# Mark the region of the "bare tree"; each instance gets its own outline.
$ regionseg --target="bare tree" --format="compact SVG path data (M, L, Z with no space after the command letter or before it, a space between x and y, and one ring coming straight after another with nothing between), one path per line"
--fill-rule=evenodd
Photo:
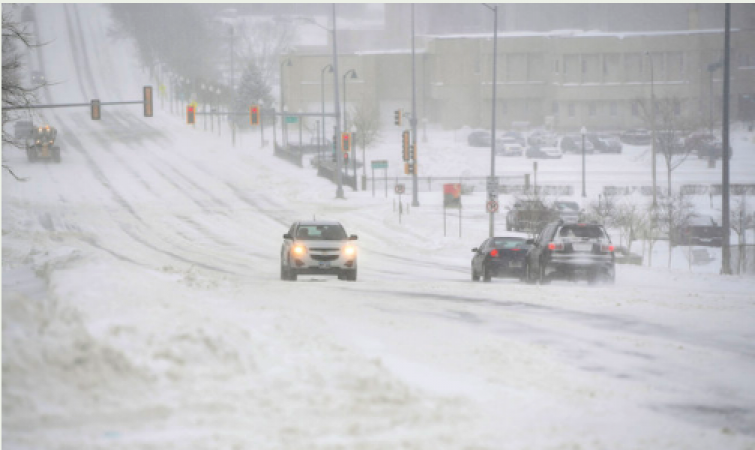
M737 273L747 273L747 260L746 255L747 245L747 241L746 237L748 229L755 229L755 213L747 213L747 199L744 195L737 200L736 204L730 212L730 227L738 234L738 246Z
M659 213L663 219L662 222L669 237L668 266L670 269L671 263L672 250L674 243L673 236L677 235L677 231L690 224L691 220L695 215L692 203L680 194L678 195L670 195L663 198L659 204Z
M637 239L641 230L646 224L648 216L645 209L636 203L632 202L626 202L619 205L616 211L615 221L617 226L621 229L623 235L627 235L627 242L626 246L628 251L631 251L632 242Z
M591 202L588 206L587 215L588 219L598 221L602 224L606 225L612 223L615 219L618 206L614 195L600 195L598 201Z
M290 49L296 33L296 26L292 19L276 17L272 20L256 22L252 25L244 22L238 22L236 33L238 37L237 48L237 53L242 60L253 60L258 66L264 83L270 86L274 85L279 75L280 56L286 54Z
M380 123L379 111L375 104L363 100L358 103L354 111L354 116L351 121L357 129L358 136L358 140L357 144L361 144L365 149L373 145L380 137L381 128Z
M666 167L669 194L672 190L672 172L677 168L689 157L691 148L683 144L686 137L700 126L699 119L695 119L685 111L689 108L684 108L684 102L678 95L669 97L655 99L655 123L653 123L653 113L650 100L642 98L637 98L633 100L641 114L642 119L648 128L655 129L656 154L662 154Z
M36 101L34 92L41 86L25 87L21 81L21 71L23 64L19 51L19 45L31 48L36 46L32 41L31 35L25 31L22 25L13 19L10 11L6 10L2 15L2 141L3 145L13 145L19 147L25 145L7 130L5 125L20 118L14 111L9 111L5 108L15 108L28 106ZM19 181L24 181L27 179L18 177L8 165L4 164L1 166Z

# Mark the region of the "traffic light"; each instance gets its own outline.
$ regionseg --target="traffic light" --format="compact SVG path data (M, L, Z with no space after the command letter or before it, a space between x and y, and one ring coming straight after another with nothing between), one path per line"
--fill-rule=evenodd
M253 125L259 125L259 106L257 105L252 105L250 108L250 124Z
M402 121L402 111L399 109L394 112L394 122L396 126L400 126Z
M95 99L91 101L91 119L94 120L100 120L101 118L101 109L100 100Z
M405 130L402 135L402 145L403 157L404 161L408 161L410 158L409 152L410 150L410 132L409 130Z
M345 153L343 154L344 160L344 164L348 164L349 154L350 153Z
M345 154L351 151L351 133L349 132L346 132L342 133L342 150Z
M153 117L153 93L152 86L144 86L143 91L143 96L144 98L143 102L144 110L144 117Z
M193 106L187 106L187 124L195 124L195 110Z

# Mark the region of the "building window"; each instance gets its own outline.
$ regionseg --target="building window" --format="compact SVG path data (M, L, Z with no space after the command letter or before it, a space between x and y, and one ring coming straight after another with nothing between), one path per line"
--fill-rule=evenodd
M581 70L583 74L586 73L587 73L587 63L586 59L583 58L581 61Z
M615 117L617 114L618 107L617 102L613 101L614 102L610 102L610 115Z
M569 102L568 107L568 113L569 117L575 117L575 106L574 102Z
M557 101L553 101L552 104L552 114L554 115L558 115L559 113L559 104Z
M637 117L639 114L638 106L637 102L632 102L631 106L632 114L633 116Z
M679 116L681 113L681 101L679 100L674 100L673 105L674 110L674 114L675 116Z
M596 102L589 102L588 104L589 116L593 117L596 115L597 111L597 107Z
M554 61L554 71L557 75L559 72L559 60L557 59L555 60Z
M508 113L507 102L505 101L500 101L499 110L500 111L502 116L506 116Z

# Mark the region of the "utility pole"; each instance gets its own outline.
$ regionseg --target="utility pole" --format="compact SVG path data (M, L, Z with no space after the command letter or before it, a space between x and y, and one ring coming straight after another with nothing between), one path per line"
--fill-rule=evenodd
M412 32L412 112L410 120L413 150L413 167L412 182L413 184L412 207L419 207L418 197L417 162L417 131L416 127L417 123L416 94L416 75L415 52L415 34L414 3L411 6Z
M723 236L722 259L722 267L721 272L728 275L732 274L730 260L730 209L729 162L729 105L730 83L730 12L731 4L727 3L725 6L725 37L724 60L723 101L723 120L722 139L723 143L722 156L722 218Z
M491 147L490 162L491 172L490 179L492 183L495 179L495 155L496 111L497 95L496 97L497 79L497 17L497 6L491 6L482 4L494 13L494 28L493 51L493 62L492 87L492 108L491 139ZM495 224L494 220L495 214L491 211L489 214L489 237L494 237L495 231ZM493 200L492 192L488 192L488 201Z

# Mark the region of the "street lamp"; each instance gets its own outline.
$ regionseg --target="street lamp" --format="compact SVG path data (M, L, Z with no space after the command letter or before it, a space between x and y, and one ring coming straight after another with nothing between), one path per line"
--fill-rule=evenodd
M327 64L321 71L321 102L322 122L321 127L322 125L322 142L326 142L325 125L325 103L324 82L324 75L326 70L328 70L328 73L333 73L333 68L332 64Z
M585 138L587 130L583 125L580 130L582 141L582 197L585 198L586 196L585 169Z
M645 52L645 56L647 56L649 61L650 71L651 99L651 142L652 172L653 194L653 201L652 206L654 210L657 207L656 194L656 134L655 111L656 108L654 94L654 87L653 64L652 57L649 52Z
M490 157L491 161L491 182L495 181L495 141L496 119L496 108L497 98L496 94L497 78L497 6L491 6L486 4L482 4L494 13L494 30L493 53L493 65L492 88L492 113L491 136L491 153ZM494 216L495 213L491 211L489 214L489 235L492 239L495 231ZM488 192L488 200L494 200L492 192Z
M346 104L347 100L346 89L346 80L348 75L351 74L351 79L356 79L357 75L354 69L351 69L344 73L343 78L344 95L343 96L344 112L343 110L344 120L344 131L348 130L347 119L347 108Z
M280 107L281 113L284 113L284 98L283 75L283 69L284 65L289 67L293 66L290 58L286 58L280 65ZM286 115L282 114L282 123L281 127L283 136L282 137L282 144L287 146L287 132L286 125L285 116Z

